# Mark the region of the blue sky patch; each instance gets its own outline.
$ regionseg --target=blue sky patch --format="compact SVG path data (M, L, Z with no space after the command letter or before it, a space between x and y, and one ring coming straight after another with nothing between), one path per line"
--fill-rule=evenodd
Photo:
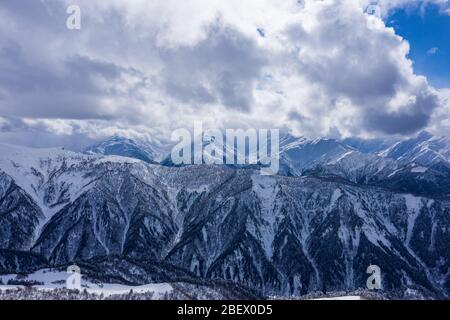
M394 27L397 33L409 41L411 48L410 57L414 62L415 73L427 76L430 83L437 88L450 87L450 14L443 12L437 5L429 5L422 10L400 9L390 16L387 22L388 26Z

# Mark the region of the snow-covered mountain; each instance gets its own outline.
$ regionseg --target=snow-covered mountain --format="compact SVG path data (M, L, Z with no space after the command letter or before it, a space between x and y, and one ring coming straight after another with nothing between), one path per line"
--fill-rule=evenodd
M394 144L398 142L393 139L371 139L351 138L347 138L340 141L344 144L362 153L368 154L375 153L379 153L389 148Z
M417 137L399 142L388 148L380 153L382 156L398 160L399 161L411 163L413 162L424 166L428 166L441 163L449 164L450 160L450 139L446 137L436 137L427 132L421 132Z
M385 177L407 168L395 160L372 154L365 154L334 140L310 141L293 139L283 142L283 150L296 166L298 158L307 158L297 168L310 168L298 176L260 176L258 170L205 165L178 167L161 166L126 157L78 154L60 149L32 149L0 144L0 273L8 274L76 263L87 273L104 281L140 284L183 281L203 283L221 281L246 295L252 292L262 295L301 295L316 291L349 291L366 287L367 266L375 264L381 267L384 292L402 297L410 289L426 297L450 297L450 251L447 245L450 239L450 202L446 192L417 195L412 186L383 185ZM427 179L426 172L416 169L418 185Z
M288 167L288 175L299 176L303 175L303 171L318 164L338 159L352 151L352 148L334 139L323 139L309 140L305 138L295 138L291 136L285 136L281 141L280 156L282 167Z
M162 143L158 141L152 141L141 139L130 139L118 136L114 136L88 147L83 152L87 154L114 155L138 159L150 163L159 163L165 158L170 151L171 145Z
M411 192L419 194L431 194L450 193L450 185L448 181L450 174L450 140L444 137L437 138L423 131L416 138L399 141L377 139L371 140L364 140L355 138L342 140L328 139L320 139L310 140L303 137L298 138L287 134L280 135L280 166L279 175L292 176L301 176L308 175L344 179L354 183L379 186L388 186L398 191ZM113 137L85 150L85 154L116 155L138 159L150 163L160 163L166 166L173 166L170 153L171 144L136 142L132 140L118 137ZM239 154L236 148L225 144L223 152L218 152L215 157L222 158L225 163L225 152L228 148L232 153ZM258 169L259 165L235 165L229 167ZM203 149L213 142L206 136L203 143ZM195 147L191 146L192 152Z
M322 139L310 140L303 137L298 138L288 134L282 134L280 137L279 149L280 167L279 175L296 176L301 176L305 170L319 163L325 162L339 157L354 149L334 139ZM222 138L224 143L223 150L216 150L216 154L210 159L220 159L226 164L226 153L229 152L237 157L244 158L249 156L250 151L246 147L245 154L241 153L233 142L227 144L225 134ZM202 146L204 149L214 142L214 138L204 136ZM240 168L258 168L258 165L232 165L229 167ZM173 166L170 153L162 164L168 166ZM191 162L194 163L194 144L191 145ZM207 163L205 157L210 157L209 153L203 153L203 163ZM259 150L258 147L254 152L255 158L258 158ZM269 138L266 145L270 148L271 142Z

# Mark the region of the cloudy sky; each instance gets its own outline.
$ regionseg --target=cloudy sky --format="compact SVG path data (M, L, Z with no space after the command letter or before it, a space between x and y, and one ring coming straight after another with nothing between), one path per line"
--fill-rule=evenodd
M379 0L380 17L365 13L373 1L367 0L115 0L0 0L0 141L40 146L65 144L73 149L115 134L131 137L148 136L159 139L170 139L170 133L177 128L192 128L194 120L202 120L207 127L232 128L278 128L289 130L296 135L338 137L396 137L413 135L423 129L450 136L450 56L450 0ZM73 3L81 7L81 30L70 30L66 28L67 7Z

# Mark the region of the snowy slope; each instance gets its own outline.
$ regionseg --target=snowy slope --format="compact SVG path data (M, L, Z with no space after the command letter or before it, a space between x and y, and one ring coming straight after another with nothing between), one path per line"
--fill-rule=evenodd
M171 145L162 143L158 141L154 141L139 139L130 139L118 136L114 136L86 148L83 152L87 154L108 155L114 155L138 159L150 163L159 163L170 153Z
M450 140L446 137L436 137L427 132L421 132L417 137L398 142L391 147L381 152L380 155L400 161L411 163L413 162L425 166L430 166L442 162L449 163L450 159Z
M103 284L96 282L89 281L84 277L81 278L81 289L93 294L102 294L107 297L112 295L127 294L131 290L135 293L145 293L154 292L154 299L160 299L164 294L172 292L173 288L170 284L165 283L151 284L139 286L130 286L118 284ZM68 275L66 272L58 271L54 269L43 269L30 274L24 277L13 274L0 276L0 278L5 285L0 285L0 290L8 290L24 287L19 285L7 285L8 281L17 279L29 281L35 281L40 284L33 287L39 290L48 291L56 289L62 289L66 288L66 282Z
M107 282L117 278L137 284L171 282L187 278L198 281L217 279L257 290L266 295L300 296L315 291L351 291L365 286L367 266L377 264L384 270L383 287L390 292L406 292L410 287L426 296L444 297L449 294L450 284L446 270L450 265L450 253L447 244L450 239L449 202L445 197L415 196L385 188L338 180L319 175L296 177L275 176L262 178L255 170L202 165L181 167L164 167L129 158L81 155L58 149L38 150L1 145L0 208L0 250L0 272L17 273L21 270L32 271L38 261L50 267L78 263ZM396 162L374 155L370 157L332 141L291 141L289 150L319 147L313 159L321 158L331 168L343 168L352 178L369 174L374 177L398 170ZM415 175L428 174L428 170L416 169Z

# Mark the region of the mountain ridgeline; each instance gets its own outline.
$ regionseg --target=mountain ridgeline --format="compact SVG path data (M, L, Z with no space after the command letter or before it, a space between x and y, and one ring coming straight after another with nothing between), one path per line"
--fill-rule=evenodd
M381 269L383 293L397 297L450 298L450 198L449 140L422 133L416 138L382 146L374 142L342 141L322 139L312 141L283 136L280 155L282 172L276 176L261 176L255 168L197 165L176 167L160 165L145 152L136 151L123 157L104 152L84 154L56 149L32 149L0 144L0 273L24 273L48 267L66 266L75 263L83 267L81 271L101 280L133 284L186 281L228 283L253 298L257 296L301 296L312 292L350 291L366 287L367 267L377 264ZM132 154L146 154L150 159L133 159Z

